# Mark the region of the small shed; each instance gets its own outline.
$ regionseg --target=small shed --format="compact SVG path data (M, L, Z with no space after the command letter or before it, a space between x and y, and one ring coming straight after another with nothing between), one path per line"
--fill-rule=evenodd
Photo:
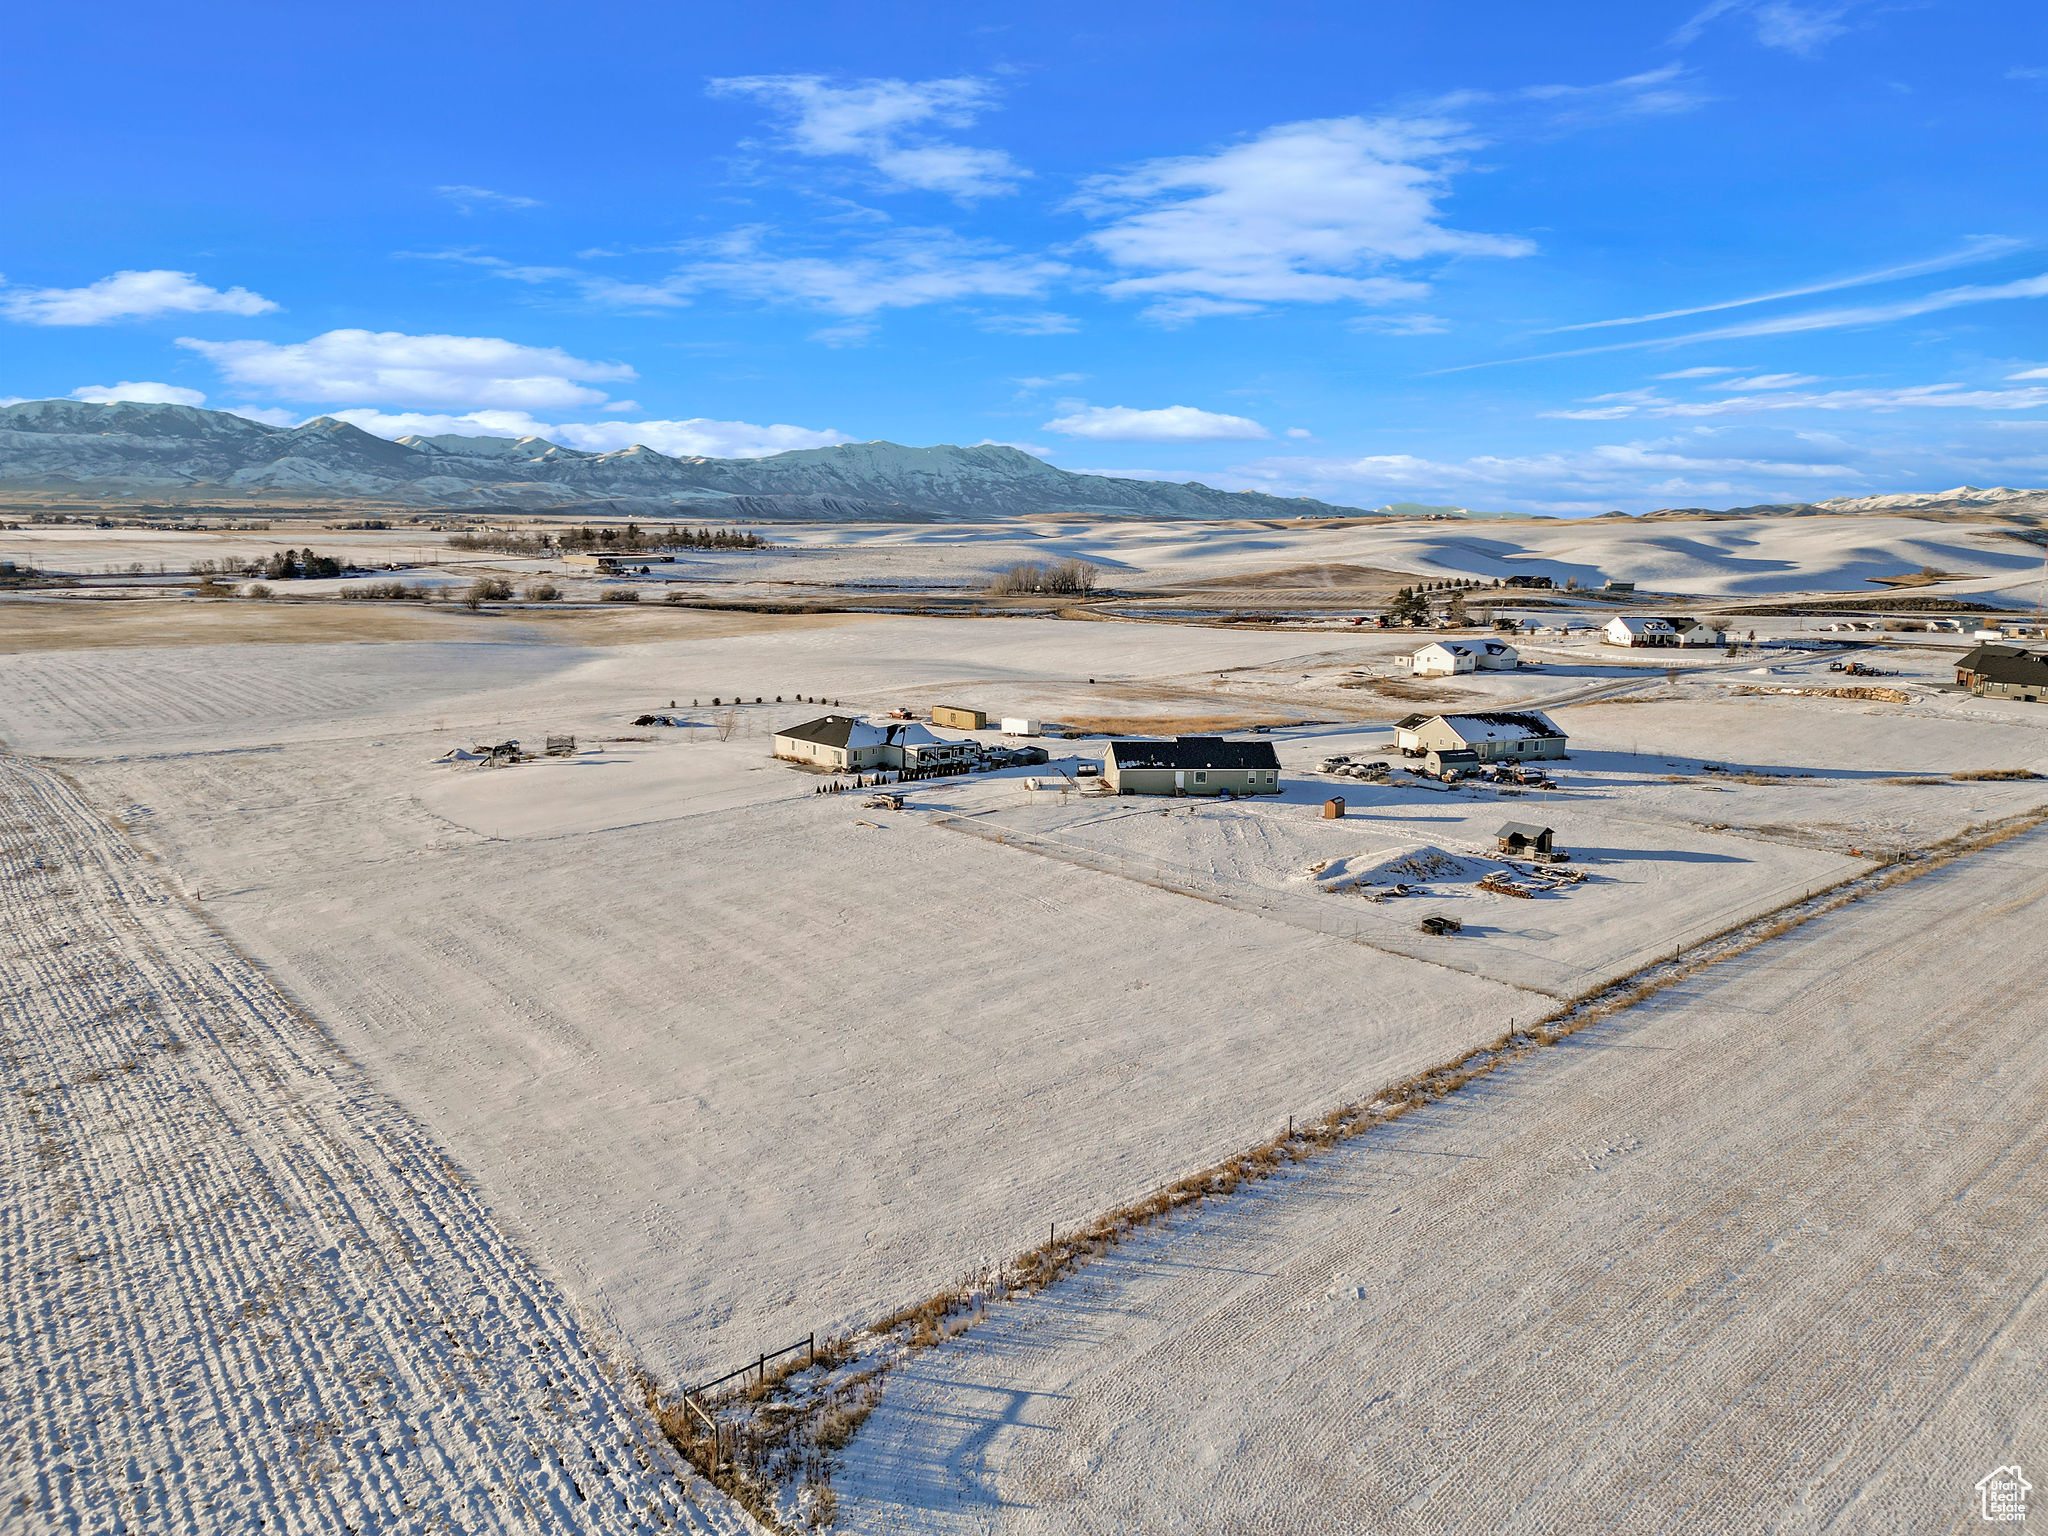
M987 728L987 715L983 711L948 705L940 705L932 707L931 716L933 724L964 730L982 730Z
M1427 773L1441 778L1477 772L1481 761L1480 754L1476 750L1457 748L1430 749L1425 759Z
M1341 797L1332 797L1324 802L1322 815L1324 819L1343 819L1346 814L1346 801Z
M1499 850L1506 853L1521 855L1535 854L1546 855L1552 851L1554 835L1552 828L1519 822L1508 822L1497 833Z

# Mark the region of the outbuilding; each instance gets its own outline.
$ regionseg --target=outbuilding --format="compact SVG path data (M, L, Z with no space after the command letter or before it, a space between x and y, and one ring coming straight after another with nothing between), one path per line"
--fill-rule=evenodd
M933 724L964 730L982 730L987 728L987 715L983 711L948 705L940 705L932 707L931 716Z
M1499 851L1516 855L1546 855L1552 852L1554 833L1550 827L1518 822L1509 822L1500 828L1497 835Z
M1463 749L1475 751L1481 760L1523 761L1566 756L1568 737L1541 712L1525 710L1407 717L1395 726L1397 746L1405 756L1422 756L1433 751Z
M1218 737L1179 737L1172 740L1112 740L1104 759L1104 780L1118 794L1198 795L1280 793L1279 766L1276 749L1271 741L1233 741Z
M1462 748L1433 748L1426 755L1425 766L1426 772L1441 779L1479 771L1481 760L1480 754L1470 749Z

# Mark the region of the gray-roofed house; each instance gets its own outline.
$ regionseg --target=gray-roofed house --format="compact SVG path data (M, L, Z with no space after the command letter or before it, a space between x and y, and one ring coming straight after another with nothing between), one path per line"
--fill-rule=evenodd
M1271 741L1233 741L1218 737L1179 737L1172 740L1113 740L1105 756L1103 778L1118 794L1199 795L1280 793L1279 766L1276 749Z
M1499 760L1521 761L1565 757L1568 738L1548 717L1535 710L1406 717L1395 727L1397 746L1405 756L1423 756L1433 751L1468 750L1476 752L1482 761Z
M1548 854L1552 852L1554 833L1550 827L1512 821L1503 825L1497 834L1498 844L1501 851L1512 854Z
M910 769L951 766L965 763L975 752L977 743L940 739L916 722L877 724L852 716L835 714L776 731L774 738L774 756L836 771L857 772L882 768Z
M1979 697L2012 699L2027 702L2039 702L2048 698L2048 653L1992 644L1977 646L1957 663L1957 681Z

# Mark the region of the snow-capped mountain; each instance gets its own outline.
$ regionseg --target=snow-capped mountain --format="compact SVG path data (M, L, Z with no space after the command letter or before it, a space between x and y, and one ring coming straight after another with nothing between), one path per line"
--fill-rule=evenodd
M411 436L389 442L329 416L287 429L226 413L185 406L44 400L0 408L0 489L155 494L179 501L247 491L432 505L497 504L533 509L603 500L655 503L751 517L875 518L969 518L1072 511L1160 517L1290 517L1358 514L1361 509L1212 487L1066 472L1015 448L1000 446L915 448L882 441L791 451L760 459L673 458L641 445L604 454L578 451L538 438Z

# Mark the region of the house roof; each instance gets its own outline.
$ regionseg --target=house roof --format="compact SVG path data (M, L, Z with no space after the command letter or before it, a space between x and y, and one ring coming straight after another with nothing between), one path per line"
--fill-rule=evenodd
M775 731L777 737L850 750L859 750L883 745L920 746L944 743L945 739L936 736L918 722L878 725L855 717L835 714Z
M1538 711L1501 711L1438 716L1460 740L1468 744L1485 741L1551 738L1563 739L1566 735Z
M1431 650L1442 650L1457 655L1471 654L1468 646L1457 642L1443 641L1436 641L1421 647L1414 653L1417 657Z
M1421 713L1413 713L1396 722L1395 730L1413 730L1435 717Z
M1977 658L1972 669L1981 679L1998 684L2048 687L2048 654L1988 646L1979 650L1998 653Z
M1519 835L1526 840L1535 840L1548 836L1554 835L1551 828L1520 822L1511 821L1501 827L1496 836L1503 839Z
M1278 770L1277 752L1272 741L1232 741L1216 737L1179 737L1173 740L1116 740L1110 744L1109 755L1119 769Z

